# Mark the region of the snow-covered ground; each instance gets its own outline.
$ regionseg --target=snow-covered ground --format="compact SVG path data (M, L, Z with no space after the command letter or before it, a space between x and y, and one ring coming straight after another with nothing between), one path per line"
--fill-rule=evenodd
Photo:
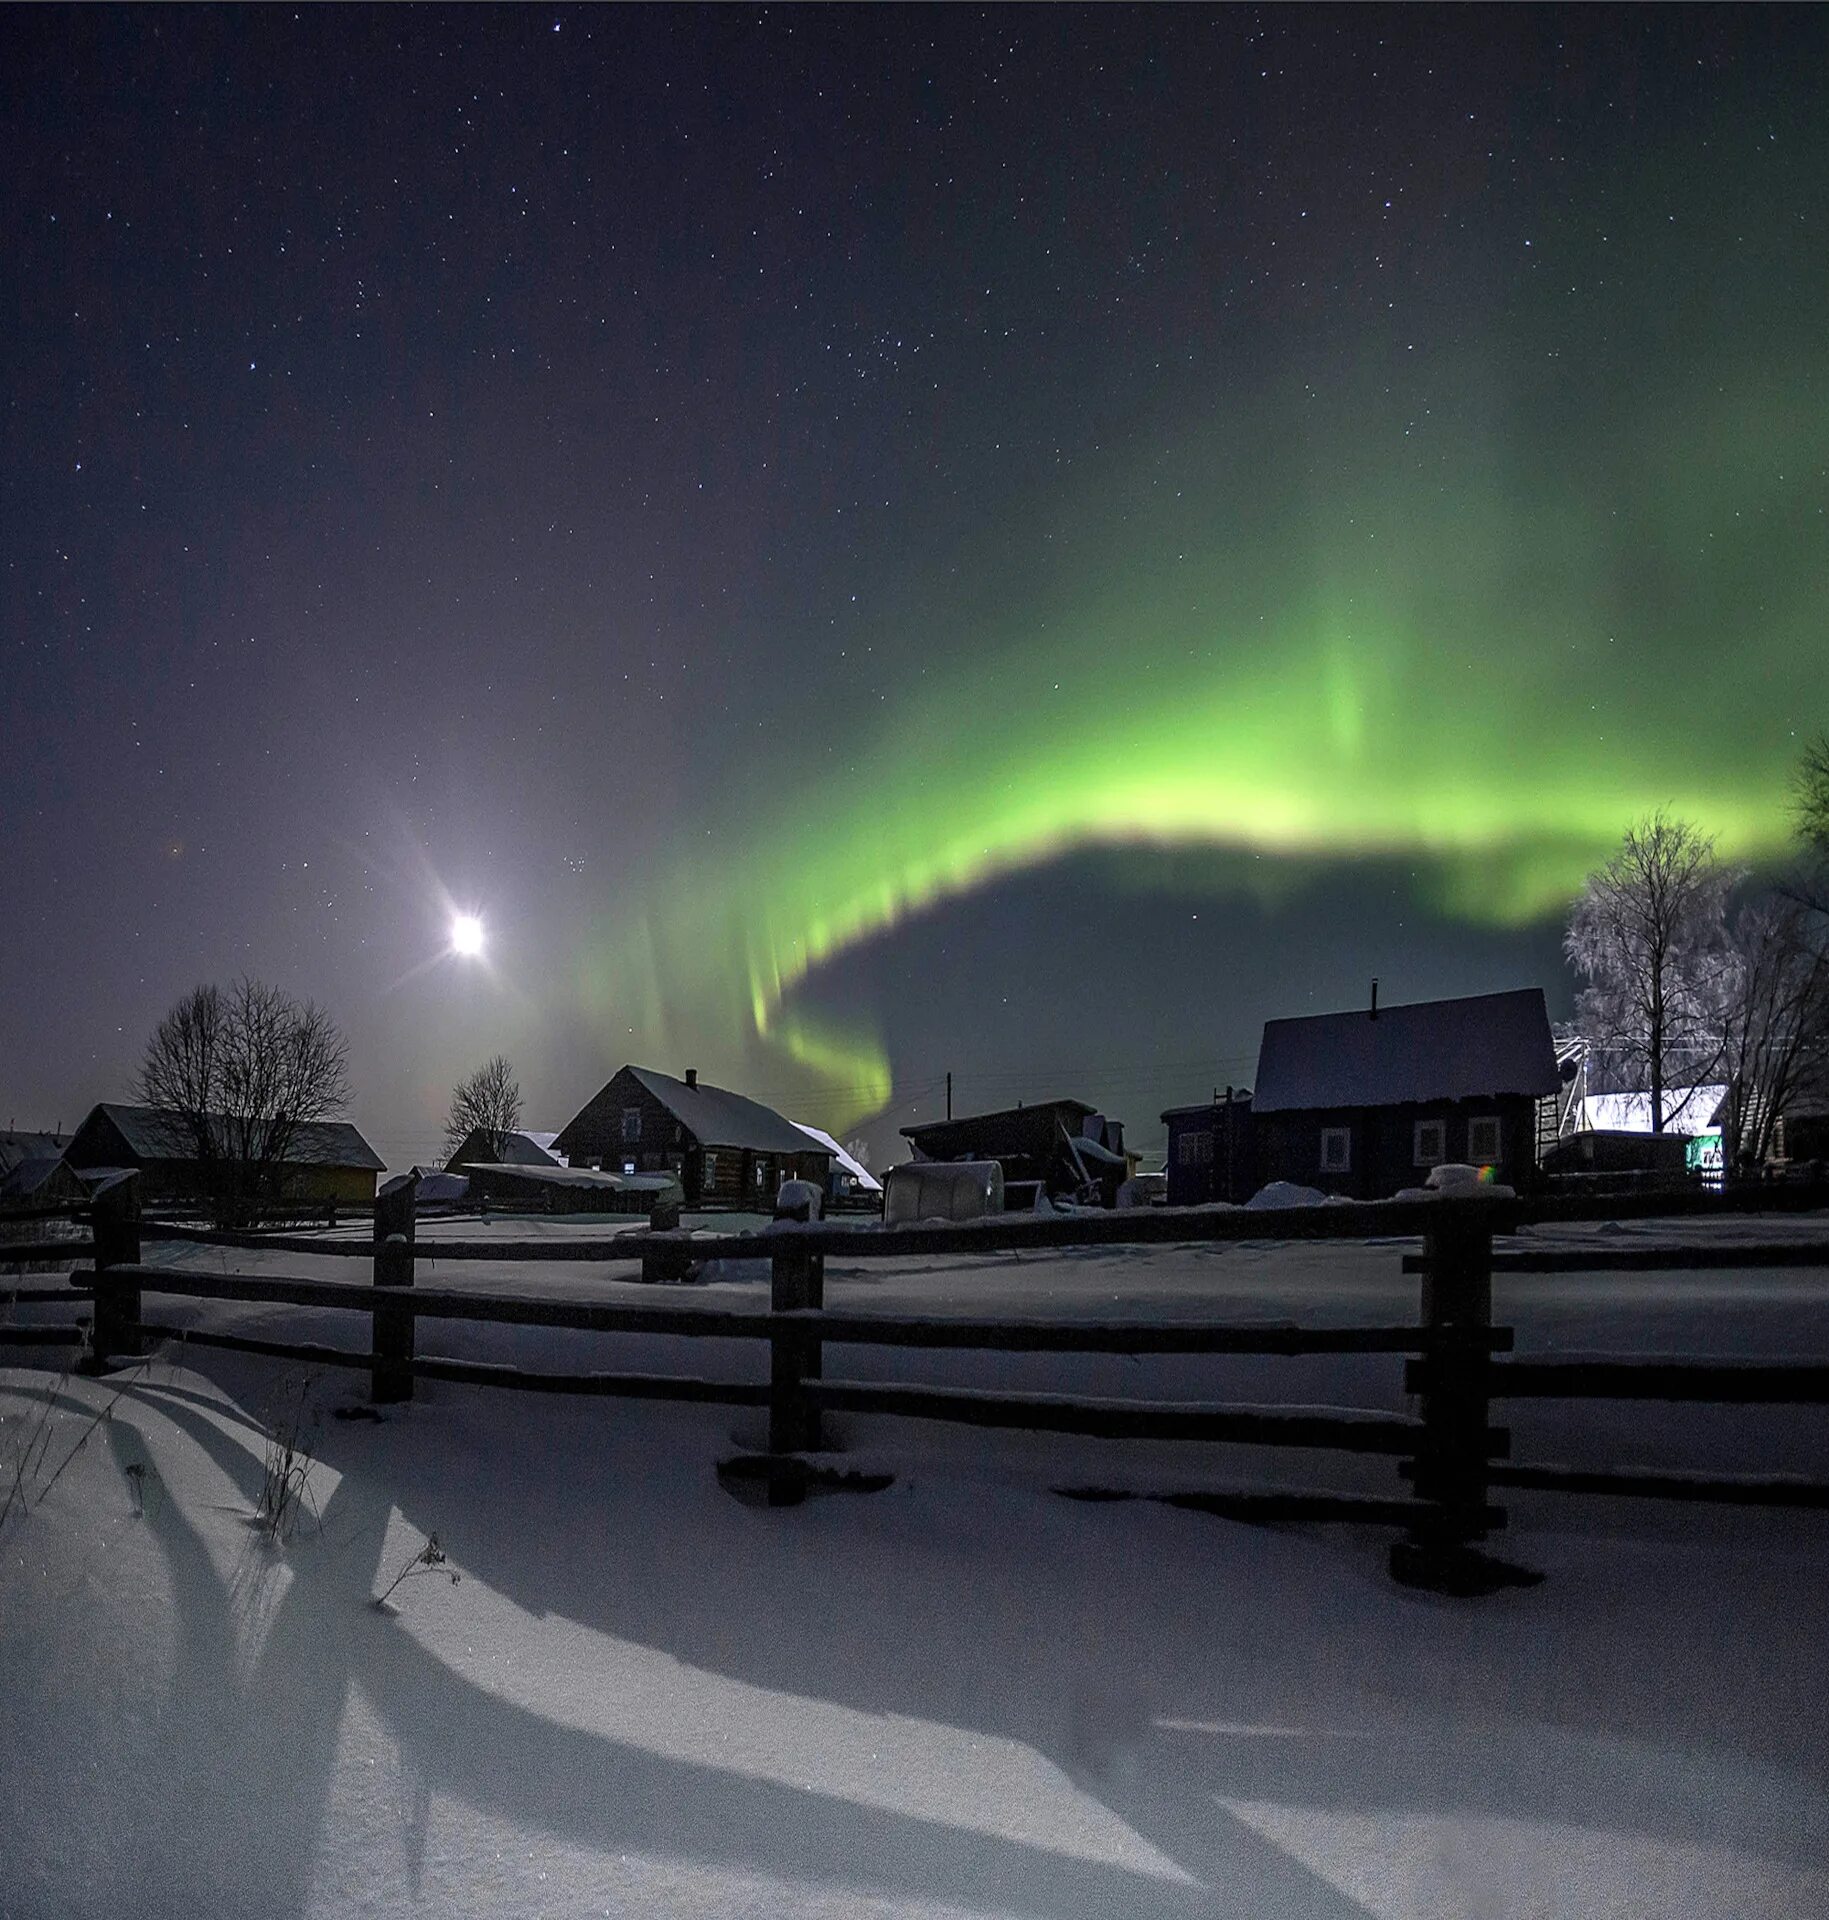
M984 1915L1476 1920L1481 1916L1810 1916L1829 1914L1829 1517L1512 1493L1502 1551L1547 1573L1541 1587L1460 1603L1396 1588L1376 1529L1250 1527L1148 1504L1074 1504L1048 1490L1071 1481L1158 1488L1279 1482L1391 1491L1390 1462L1046 1438L860 1418L837 1423L848 1457L895 1470L890 1490L757 1510L719 1490L712 1463L761 1435L757 1413L430 1385L379 1424L335 1417L365 1397L362 1375L323 1374L313 1385L311 1513L283 1546L253 1525L271 1425L299 1371L276 1362L169 1346L136 1374L59 1379L56 1350L0 1349L0 1503L38 1433L0 1549L0 1915ZM1414 1317L1398 1243L1289 1247L1239 1246L828 1265L828 1303L866 1309L1327 1323ZM1829 1273L1756 1271L1500 1278L1495 1317L1518 1328L1519 1351L1829 1358ZM1396 1359L1136 1359L828 1349L827 1374L1209 1399L1401 1407ZM1518 1458L1829 1473L1829 1412L1519 1404L1504 1409ZM426 1323L422 1349L542 1365L763 1376L760 1343L640 1339ZM436 1263L437 1224L421 1235L424 1282L652 1301L658 1296L578 1262ZM285 1309L148 1298L159 1319L358 1345L366 1323ZM367 1279L364 1263L158 1247L160 1262ZM666 1305L763 1306L762 1265L664 1295ZM434 1533L449 1557L369 1604ZM1821 1219L1736 1225L1724 1239L1829 1232ZM518 1220L487 1229L508 1239L603 1230Z

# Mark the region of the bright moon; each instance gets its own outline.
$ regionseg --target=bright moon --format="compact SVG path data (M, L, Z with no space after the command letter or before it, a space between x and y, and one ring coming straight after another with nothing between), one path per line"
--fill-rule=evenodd
M473 915L457 915L451 923L451 950L458 955L468 957L481 956L484 946L484 929L480 918Z

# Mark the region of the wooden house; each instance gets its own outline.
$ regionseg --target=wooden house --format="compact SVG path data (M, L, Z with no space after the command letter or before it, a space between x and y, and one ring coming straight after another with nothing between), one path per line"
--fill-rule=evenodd
M1008 1204L1018 1207L1034 1203L1038 1189L1052 1195L1097 1199L1109 1206L1131 1167L1124 1152L1122 1123L1075 1099L1056 1099L1014 1108L901 1128L918 1158L931 1161L994 1160L1002 1167Z
M1238 1204L1249 1198L1258 1187L1252 1130L1252 1097L1249 1090L1228 1088L1210 1104L1172 1108L1160 1115L1168 1131L1166 1165L1167 1203L1172 1206L1202 1205L1217 1201Z
M143 1205L201 1198L206 1183L181 1115L147 1107L105 1102L93 1108L72 1137L64 1158L80 1174L99 1169L139 1169ZM353 1124L345 1122L302 1122L294 1131L273 1200L288 1203L369 1207L374 1204L376 1177L386 1167Z
M1258 1177L1370 1200L1423 1184L1433 1166L1454 1161L1489 1168L1496 1182L1528 1186L1538 1173L1539 1103L1552 1099L1561 1083L1542 991L1536 988L1379 1008L1375 996L1369 1009L1266 1023L1252 1102Z
M559 1133L554 1144L574 1168L598 1168L617 1174L671 1173L680 1183L688 1206L771 1211L781 1180L792 1178L827 1186L832 1155L775 1110L734 1092L703 1084L691 1068L683 1080L648 1068L624 1065Z

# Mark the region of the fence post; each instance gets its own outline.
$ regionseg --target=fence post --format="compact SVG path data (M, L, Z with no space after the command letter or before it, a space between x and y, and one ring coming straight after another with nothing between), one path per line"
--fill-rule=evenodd
M410 1172L385 1181L377 1192L374 1211L373 1280L377 1291L373 1317L373 1363L371 1375L371 1400L377 1404L404 1402L413 1398L413 1377L409 1366L415 1351L415 1318L410 1308L398 1301L399 1291L412 1288L414 1279L416 1179Z
M1391 1574L1404 1584L1459 1594L1483 1591L1512 1581L1475 1549L1487 1536L1489 1403L1486 1374L1490 1358L1467 1338L1490 1330L1492 1301L1492 1230L1486 1202L1475 1200L1440 1202L1434 1225L1425 1235L1425 1268L1421 1281L1421 1320L1425 1335L1420 1413L1423 1427L1418 1453L1408 1467L1416 1496L1430 1505L1412 1521L1407 1538L1391 1549Z
M822 1377L823 1357L821 1338L813 1328L776 1328L771 1339L770 1451L776 1455L817 1449L821 1443L819 1414L804 1393L804 1382ZM771 1308L776 1313L823 1308L823 1256L787 1247L775 1252L772 1263Z
M139 1172L132 1169L111 1177L95 1189L90 1206L96 1275L90 1352L81 1370L96 1374L108 1371L110 1356L137 1357L143 1353L143 1337L137 1332L142 1313L142 1293L138 1285L109 1285L102 1278L109 1268L138 1265L141 1258Z
M676 1283L684 1279L689 1262L689 1257L682 1252L667 1252L643 1254L641 1278L646 1283ZM677 1231L681 1223L681 1208L678 1201L664 1198L654 1201L649 1216L649 1230L656 1233Z

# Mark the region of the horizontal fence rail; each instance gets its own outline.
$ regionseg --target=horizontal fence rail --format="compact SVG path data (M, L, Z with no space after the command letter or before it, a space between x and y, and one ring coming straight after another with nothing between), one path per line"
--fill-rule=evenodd
M1795 1476L1708 1476L1511 1462L1509 1432L1488 1417L1496 1399L1613 1399L1779 1405L1829 1404L1829 1367L1513 1356L1513 1331L1491 1324L1491 1279L1497 1273L1829 1264L1829 1240L1762 1246L1493 1249L1493 1235L1552 1221L1640 1218L1723 1219L1829 1203L1824 1189L1334 1204L1265 1212L1215 1207L900 1226L822 1223L722 1234L636 1227L585 1239L419 1239L410 1179L384 1184L363 1232L338 1238L142 1221L132 1176L97 1191L92 1208L94 1271L71 1275L94 1292L88 1363L99 1370L165 1340L367 1371L376 1402L410 1399L415 1380L767 1408L770 1452L745 1458L766 1475L801 1473L768 1482L771 1505L799 1497L808 1478L848 1476L806 1462L826 1445L825 1415L854 1413L1116 1439L1198 1441L1394 1457L1408 1495L1186 1490L1143 1496L1207 1511L1316 1519L1381 1518L1406 1530L1391 1559L1397 1577L1454 1591L1482 1590L1475 1549L1507 1516L1489 1497L1496 1486L1811 1507L1828 1490ZM827 1310L825 1264L1178 1244L1411 1240L1424 1241L1401 1265L1422 1280L1416 1324L1342 1326L938 1316ZM825 1378L828 1347L1050 1354L1399 1356L1414 1411L1170 1402ZM734 1381L637 1371L549 1372L417 1352L419 1326L440 1321L761 1343L769 1358L767 1381ZM416 1284L440 1261L577 1262L666 1281L707 1260L768 1261L771 1285L767 1310L588 1300ZM364 1314L368 1339L345 1349L159 1322L143 1315L147 1293ZM364 1280L205 1272L143 1263L142 1239L370 1262ZM1062 1488L1082 1498L1132 1497L1122 1489Z

